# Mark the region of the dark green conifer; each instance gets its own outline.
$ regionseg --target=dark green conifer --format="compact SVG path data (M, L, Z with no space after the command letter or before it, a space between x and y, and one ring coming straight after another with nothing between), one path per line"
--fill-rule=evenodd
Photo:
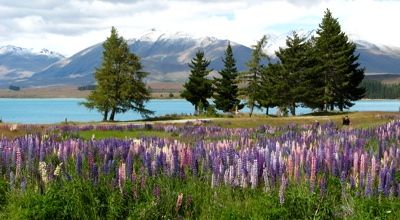
M225 112L232 112L236 110L240 110L244 105L240 105L240 101L238 98L238 72L236 66L236 62L234 58L231 46L229 42L227 48L225 52L225 58L223 59L224 67L219 73L221 78L214 78L214 96L216 108Z
M332 15L329 9L327 9L317 32L318 36L316 38L315 44L317 56L320 60L320 63L322 70L324 89L323 102L325 110L332 110L337 106L341 111L345 108L349 108L353 105L352 101L356 101L364 97L365 91L360 85L364 77L364 70L357 61L359 55L355 55L356 45L348 39L347 35L342 31L339 22Z
M209 105L208 98L211 98L213 93L212 88L212 80L207 78L208 74L213 70L208 69L210 61L205 59L204 52L199 50L191 61L189 65L190 69L190 73L188 81L183 85L184 89L180 95L195 106L195 114L198 114L205 110Z

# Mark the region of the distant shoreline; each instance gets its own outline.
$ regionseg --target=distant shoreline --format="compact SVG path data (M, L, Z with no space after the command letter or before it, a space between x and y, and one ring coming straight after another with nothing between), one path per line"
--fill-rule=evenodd
M54 98L86 98L90 94L91 90L78 90L78 86L48 86L50 87L32 88L23 88L19 91L15 91L7 89L0 89L0 98ZM182 87L182 83L151 83L147 85L154 91L150 94L152 98L163 99L169 99L180 98L179 94Z

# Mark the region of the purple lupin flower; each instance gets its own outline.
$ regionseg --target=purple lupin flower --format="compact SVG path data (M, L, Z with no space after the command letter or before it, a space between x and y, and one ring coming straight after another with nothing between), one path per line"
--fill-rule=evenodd
M316 171L317 163L317 159L315 155L313 154L311 157L311 165L310 182L310 189L312 193L314 191L314 187L315 183L317 170Z
M251 172L250 176L251 180L250 179L251 183L251 188L254 189L257 187L258 181L258 165L257 160L254 160L253 164L251 168Z
M82 158L80 153L77 154L76 163L76 171L77 175L81 176L82 172Z
M21 170L22 159L20 147L18 147L20 146L16 147L16 171L15 175L17 179L20 176Z
M365 197L369 197L368 198L372 196L372 180L371 173L368 172L367 174L367 178L365 186Z

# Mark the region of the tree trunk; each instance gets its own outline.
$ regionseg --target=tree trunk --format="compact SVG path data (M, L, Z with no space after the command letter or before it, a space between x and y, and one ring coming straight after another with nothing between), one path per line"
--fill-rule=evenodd
M295 104L292 104L290 107L290 111L293 116L297 115L296 114L296 109Z
M330 104L330 111L333 111L334 109L334 104L332 104L334 103Z
M108 110L106 110L105 112L104 110L103 121L107 121L108 115Z
M266 107L266 115L269 115L269 107Z
M251 117L253 113L254 107L254 105L251 105L250 111L250 115L249 116Z
M116 109L114 108L113 108L109 119L110 121L114 121L115 113L116 113Z

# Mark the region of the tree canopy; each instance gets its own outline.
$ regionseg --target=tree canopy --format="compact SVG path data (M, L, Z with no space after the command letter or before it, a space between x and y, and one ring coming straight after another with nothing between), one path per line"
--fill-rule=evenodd
M244 107L239 103L241 102L238 96L238 78L239 74L236 67L236 63L230 43L229 42L225 52L225 56L222 60L224 64L224 68L218 72L220 76L219 78L214 78L214 101L216 108L225 112L231 112L242 109Z
M195 114L201 113L205 109L210 105L207 99L212 97L213 93L212 86L212 80L207 78L208 74L213 70L208 69L209 64L210 66L210 61L205 58L204 52L200 50L196 52L195 57L191 61L189 65L190 73L188 81L183 85L184 89L181 94L181 96L191 103L191 104L195 106Z
M122 113L131 110L138 111L143 117L147 117L154 112L145 108L144 103L150 99L150 93L143 81L147 74L148 73L143 72L140 60L138 56L130 52L127 42L120 36L118 34L116 29L112 27L110 36L107 39L103 44L103 61L100 67L95 71L95 78L97 85L95 89L90 94L87 99L83 104L90 109L96 109L103 113L103 120L107 120L114 121L116 113Z

